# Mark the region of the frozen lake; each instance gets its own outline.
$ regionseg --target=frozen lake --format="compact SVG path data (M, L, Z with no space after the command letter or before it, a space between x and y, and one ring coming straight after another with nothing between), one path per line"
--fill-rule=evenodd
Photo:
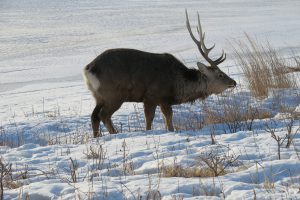
M244 38L244 32L263 40L268 39L270 43L284 51L292 49L297 53L300 47L299 39L300 31L300 2L296 0L292 1L243 1L237 0L215 1L159 1L102 1L90 0L86 1L30 0L0 0L0 92L5 92L28 85L35 85L40 87L40 83L82 82L81 72L84 66L105 49L122 47L135 48L147 51L172 53L180 59L188 62L190 66L199 56L195 46L189 36L185 26L185 20L184 9L187 8L190 14L190 19L196 24L196 11L199 11L204 28L207 33L208 44L216 43L217 47L213 54L219 55L222 48L228 53L230 58L231 48L229 41ZM43 84L46 89L48 84Z

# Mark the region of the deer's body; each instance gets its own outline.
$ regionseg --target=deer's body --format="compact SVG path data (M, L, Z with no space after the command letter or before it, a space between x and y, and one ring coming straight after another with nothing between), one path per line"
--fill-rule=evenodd
M111 121L112 114L125 102L143 102L146 122L146 129L150 131L156 107L160 106L161 110L165 117L166 125L168 130L173 131L172 116L172 105L193 101L200 98L203 99L213 93L219 93L230 87L234 87L236 83L219 69L216 64L224 61L223 55L215 61L210 60L199 48L201 54L213 65L210 67L205 67L202 63L198 63L199 70L188 68L173 56L169 54L157 54L131 49L113 49L105 51L101 54L85 67L84 74L88 86L96 100L96 106L91 117L94 137L100 136L99 126L101 120L111 134L116 132Z
M85 74L89 73L96 77L98 88L89 87L93 92L97 102L117 100L124 102L150 102L157 105L164 104L174 105L194 100L201 97L205 98L207 91L207 81L206 76L202 74L196 69L189 69L173 56L169 54L157 54L131 49L112 49L106 51L100 55L85 68ZM203 86L199 88L199 84Z

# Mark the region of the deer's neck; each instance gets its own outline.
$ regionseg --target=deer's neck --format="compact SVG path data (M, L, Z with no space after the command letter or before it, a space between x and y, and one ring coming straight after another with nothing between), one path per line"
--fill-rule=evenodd
M211 94L209 93L208 88L208 81L207 77L203 75L197 80L185 80L185 79L181 77L175 84L176 95L178 103L192 102L198 99L204 99Z

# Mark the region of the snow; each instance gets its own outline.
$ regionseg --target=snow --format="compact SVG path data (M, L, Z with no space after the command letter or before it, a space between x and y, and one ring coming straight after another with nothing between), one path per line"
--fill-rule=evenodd
M202 190L203 185L214 194L215 199L222 198L221 191L229 199L249 198L253 198L253 190L257 191L257 195L269 195L268 191L262 187L267 178L275 185L274 191L270 195L279 196L286 195L285 184L291 184L291 179L295 180L295 188L289 188L289 197L294 198L299 197L296 181L300 174L299 161L296 157L294 149L285 149L282 160L276 159L276 145L274 141L267 142L263 139L270 137L265 133L254 135L250 132L241 132L223 135L218 138L218 144L211 146L209 138L199 133L194 138L187 133L171 133L158 131L126 133L113 136L108 135L96 140L92 140L85 144L79 145L62 145L42 146L34 144L26 144L19 147L5 150L2 155L5 160L14 163L21 172L26 165L32 173L38 174L42 172L49 175L37 176L24 180L23 191L29 193L31 198L51 197L53 199L74 199L76 194L73 188L78 188L78 193L82 196L91 189L95 192L94 198L103 198L104 190L108 193L106 199L122 199L124 194L132 200L132 193L137 196L139 191L143 197L150 187L159 190L165 199L174 195L181 195L195 199L206 196ZM189 178L171 177L173 178L160 177L156 174L159 165L171 165L175 162L184 166L197 166L197 157L202 154L208 153L213 150L221 154L230 154L241 155L238 160L249 168L214 178ZM105 159L99 168L93 159L88 159L86 155L90 146L96 147L101 145L105 153ZM69 183L70 175L70 157L78 163L78 183ZM6 191L7 198L18 198L18 189ZM132 163L134 171L123 172L124 165ZM256 160L262 165L254 165ZM124 152L127 156L124 161ZM299 144L299 139L295 140Z
M25 199L27 194L31 199L146 199L147 194L161 194L162 199L255 199L300 199L300 162L299 153L300 137L297 133L290 148L285 148L286 140L281 148L281 160L278 159L277 144L266 129L266 124L270 125L277 135L284 137L287 132L287 121L280 105L295 108L295 113L300 111L300 88L276 91L264 100L253 99L246 87L246 83L239 68L235 63L231 43L245 38L244 31L259 41L269 41L283 56L300 55L300 43L298 43L300 31L300 1L295 0L283 1L256 0L196 1L122 1L90 0L86 1L2 0L0 4L0 118L0 156L6 163L11 163L14 170L13 175L19 187L4 189L4 199ZM216 47L212 54L216 58L223 48L229 57L220 68L238 82L240 90L233 91L233 98L226 98L230 91L218 96L213 95L204 102L197 102L192 105L180 105L174 107L174 124L186 126L188 130L166 131L161 112L157 110L152 131L145 131L142 104L125 103L113 116L114 125L123 133L109 135L104 129L104 137L93 139L90 124L90 115L94 106L94 101L82 78L82 69L105 49L123 47L134 48L154 52L166 52L171 53L191 67L195 67L196 60L202 60L185 27L185 7L189 12L189 16L192 24L196 25L196 12L199 11L203 27L206 32L208 46L216 42ZM242 109L248 104L263 111L271 113L271 118L253 120L253 132L239 127L233 133L226 124L207 125L201 129L188 120L193 119L201 121L204 108L220 112L214 113L222 116L222 106L219 101L225 101ZM202 158L210 155L233 157L237 160L226 169L228 173L215 177L168 177L161 173L162 168L168 166L180 166L184 168L203 168ZM295 119L292 131L299 129L299 119ZM216 143L212 146L210 134L214 130ZM102 152L100 157L93 157L90 150ZM76 181L72 180L72 169L77 174Z

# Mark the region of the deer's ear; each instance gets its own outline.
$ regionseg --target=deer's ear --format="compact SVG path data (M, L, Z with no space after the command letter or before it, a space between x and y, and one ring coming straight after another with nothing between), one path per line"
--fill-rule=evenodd
M201 70L199 71L205 74L209 73L208 72L207 66L204 64L200 62L197 62L198 69Z

